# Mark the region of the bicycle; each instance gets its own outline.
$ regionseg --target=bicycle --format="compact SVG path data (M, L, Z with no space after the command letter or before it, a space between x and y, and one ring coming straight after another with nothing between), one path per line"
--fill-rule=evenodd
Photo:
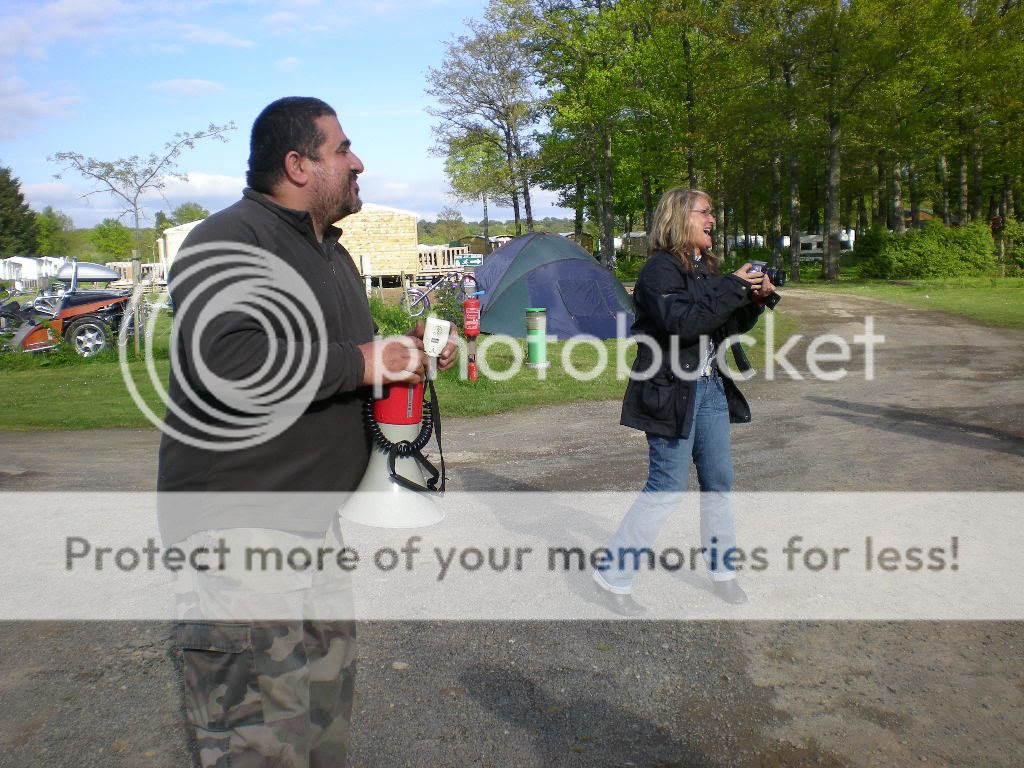
M435 280L424 287L412 286L402 292L399 302L401 307L412 317L420 317L431 308L430 295L445 290L454 291L456 300L460 306L464 303L468 295L474 292L476 287L475 277L471 273L451 272L440 276Z

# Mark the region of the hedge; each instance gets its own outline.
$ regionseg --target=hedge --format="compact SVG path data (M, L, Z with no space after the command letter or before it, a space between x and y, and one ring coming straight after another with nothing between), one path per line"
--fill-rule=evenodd
M957 228L951 228L933 222L920 229L910 230L902 234L894 234L882 229L873 229L858 239L856 249L860 262L860 276L887 279L911 279L941 277L976 276L989 273L996 268L994 243L988 225L980 222Z

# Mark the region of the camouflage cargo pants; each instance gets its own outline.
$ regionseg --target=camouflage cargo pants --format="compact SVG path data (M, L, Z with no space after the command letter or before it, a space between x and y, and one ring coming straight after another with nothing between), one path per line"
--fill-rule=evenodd
M330 571L293 573L285 569L267 579L266 574L220 573L192 573L179 581L179 615L184 619L175 626L175 639L180 658L186 714L194 742L193 756L202 768L342 768L346 763L355 674L355 624L351 617L351 587L346 575ZM298 546L313 550L319 545L340 545L340 532L335 526L325 539L315 541L290 534L260 530L211 531L189 538L190 545L210 545L227 534L233 551L241 551L243 543L288 552Z

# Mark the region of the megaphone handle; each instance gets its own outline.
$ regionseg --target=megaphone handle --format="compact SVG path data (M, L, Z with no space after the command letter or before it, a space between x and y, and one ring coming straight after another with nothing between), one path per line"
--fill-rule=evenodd
M388 463L389 475L392 480L407 489L420 492L425 491L436 491L437 480L440 474L436 467L419 451L402 455L397 444L388 454ZM396 460L401 456L415 460L419 466L426 469L430 476L424 487L405 478L397 471Z

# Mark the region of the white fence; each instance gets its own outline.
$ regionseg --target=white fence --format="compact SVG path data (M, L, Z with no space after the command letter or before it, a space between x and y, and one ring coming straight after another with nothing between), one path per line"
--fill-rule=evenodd
M437 275L464 269L458 260L469 254L469 248L465 246L454 247L450 246L441 246L418 245L419 275Z

